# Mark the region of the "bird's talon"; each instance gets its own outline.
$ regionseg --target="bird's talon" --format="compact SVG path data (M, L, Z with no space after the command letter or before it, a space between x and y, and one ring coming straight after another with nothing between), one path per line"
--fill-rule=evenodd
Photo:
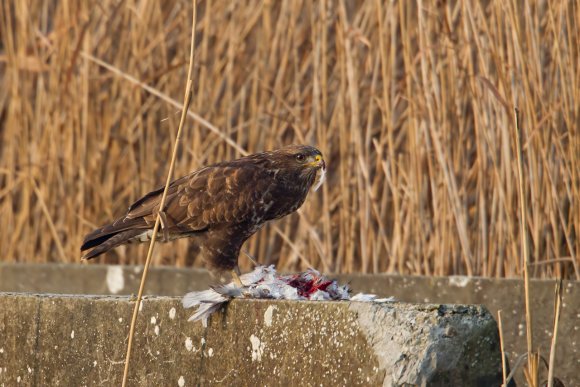
M237 286L241 288L243 288L245 287L241 280L240 275L240 271L238 266L236 265L234 269L231 273L232 273L232 275L233 283Z

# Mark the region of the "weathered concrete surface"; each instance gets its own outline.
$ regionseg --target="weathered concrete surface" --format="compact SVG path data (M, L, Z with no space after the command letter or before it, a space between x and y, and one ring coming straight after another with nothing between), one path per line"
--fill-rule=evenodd
M496 323L483 307L332 302L277 302L253 300L232 301L225 311L211 317L208 329L186 320L191 310L183 310L178 298L154 297L144 300L137 325L129 384L143 386L174 385L183 386L200 385L375 385L484 386L499 385L501 372ZM0 385L115 385L119 385L122 375L127 333L132 306L127 297L33 295L2 293L0 299Z
M354 289L364 288L365 292L393 295L397 300L408 302L428 302L463 304L483 304L497 319L497 311L502 310L504 340L509 361L513 365L519 356L527 352L524 295L523 281L518 279L503 279L471 278L462 276L446 277L393 276L381 275L375 276L369 275L339 276L342 280L348 280ZM562 380L566 386L580 386L580 283L576 281L564 281L563 286L564 291L556 354L556 376ZM539 349L542 355L548 360L553 329L554 297L555 280L532 280L530 296L531 301L534 338L534 346ZM517 385L524 385L522 370L516 374ZM541 380L547 380L547 370L541 366Z
M498 279L458 277L431 277L384 275L355 275L336 275L341 282L349 282L354 290L386 296L394 296L397 300L407 302L430 302L444 304L483 304L496 318L498 309L503 310L505 343L511 364L522 354L526 352L525 321L523 298L523 282L518 279ZM108 294L127 294L136 293L142 268L86 264L61 265L57 264L34 265L0 264L0 291L17 291L63 293ZM580 283L576 281L564 281L564 296L556 358L556 374L569 386L580 386ZM153 267L149 273L146 294L182 296L189 291L206 289L213 281L205 270ZM532 280L531 294L535 344L546 357L549 353L553 319L554 280Z
M7 264L0 263L0 292L22 292L72 294L129 295L136 292L139 287L143 266L129 266L86 264ZM180 269L168 267L152 267L149 272L147 286L144 293L151 295L180 296L189 291L207 289L209 285L215 283L207 271L196 269Z

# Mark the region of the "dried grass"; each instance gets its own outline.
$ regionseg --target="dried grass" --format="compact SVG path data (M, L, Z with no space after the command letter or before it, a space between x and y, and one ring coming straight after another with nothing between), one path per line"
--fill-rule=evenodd
M270 225L249 241L246 248L261 261L277 262L281 270L297 270L309 265L331 272L394 272L430 275L466 274L503 277L520 276L523 270L519 247L517 167L514 158L512 106L518 106L527 135L524 152L532 276L578 278L580 227L580 44L580 8L576 2L393 2L229 1L205 0L199 3L194 94L191 110L207 121L189 119L175 173L179 176L205 164L295 142L315 143L324 152L329 166L329 179L321 191L310 196L300 213ZM22 262L78 262L81 239L90 228L122 214L132 201L162 183L179 119L178 108L159 94L179 102L186 78L191 8L189 2L93 1L1 1L0 12L0 203L2 260ZM157 263L184 265L189 248L187 240L157 248ZM142 263L147 245L123 247L103 258L101 262ZM123 73L151 87L157 95L127 80ZM114 72L88 58L99 58Z

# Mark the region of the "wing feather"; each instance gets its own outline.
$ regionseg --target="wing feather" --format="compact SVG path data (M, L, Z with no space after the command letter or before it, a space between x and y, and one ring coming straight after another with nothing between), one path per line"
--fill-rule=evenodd
M164 214L172 221L173 225L169 224L169 232L173 226L184 232L202 230L216 224L231 223L241 223L250 219L259 209L259 205L263 200L264 191L267 172L263 168L251 163L232 166L220 165L205 168L171 183L168 192ZM124 222L128 219L144 218L151 225L158 213L163 187L147 194L132 205L125 217L118 220Z

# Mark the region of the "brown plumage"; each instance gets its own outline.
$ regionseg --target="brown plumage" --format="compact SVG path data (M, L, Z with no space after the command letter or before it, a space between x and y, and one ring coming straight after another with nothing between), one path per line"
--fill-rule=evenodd
M325 163L319 150L311 146L293 145L278 150L254 154L233 161L223 162L206 167L174 181L170 184L158 234L158 240L164 242L183 237L192 237L199 248L205 261L212 269L231 270L237 267L238 256L243 243L267 221L280 218L297 210L303 203L309 191L317 179L324 179ZM81 251L92 249L83 258L90 259L124 243L150 241L164 187L147 194L130 206L126 215L88 234L83 243Z

